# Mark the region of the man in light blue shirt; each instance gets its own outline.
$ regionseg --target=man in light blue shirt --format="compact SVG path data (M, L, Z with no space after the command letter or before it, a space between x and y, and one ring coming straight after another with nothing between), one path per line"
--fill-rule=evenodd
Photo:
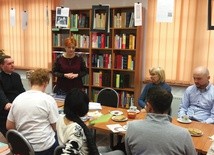
M202 66L199 66L194 69L193 73L194 85L188 87L185 92L181 102L180 107L178 114L178 117L181 117L185 115L189 116L190 119L206 123L214 123L214 87L209 81L210 77L208 69Z

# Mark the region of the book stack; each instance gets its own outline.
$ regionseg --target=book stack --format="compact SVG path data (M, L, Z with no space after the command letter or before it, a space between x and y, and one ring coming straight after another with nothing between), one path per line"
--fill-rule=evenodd
M119 13L119 12L114 15L114 27L117 28L132 27L134 27L134 12L132 11L125 11L127 12L123 12Z
M89 17L84 13L80 13L78 17L78 27L81 28L85 28L89 27Z

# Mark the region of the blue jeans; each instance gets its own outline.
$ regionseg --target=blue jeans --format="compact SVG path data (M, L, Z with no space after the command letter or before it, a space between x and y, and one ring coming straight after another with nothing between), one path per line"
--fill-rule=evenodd
M56 139L55 143L51 146L52 147L47 150L39 152L35 152L35 155L53 155L54 153L55 148L58 146L58 142Z

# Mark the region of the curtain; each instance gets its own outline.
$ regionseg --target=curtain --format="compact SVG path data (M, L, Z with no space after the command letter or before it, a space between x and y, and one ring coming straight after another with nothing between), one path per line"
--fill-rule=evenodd
M166 81L171 84L180 85L184 85L193 83L192 73L193 69L197 66L205 66L209 69L211 78L211 82L213 82L214 72L213 68L214 56L214 31L207 30L207 0L175 0L174 7L174 17L172 23L156 23L156 16L157 0L148 0L148 10L147 14L148 16L147 25L146 44L145 59L144 80L148 80L150 76L149 75L149 68L154 67L160 67L164 68L166 75Z
M16 67L22 69L39 68L43 68L50 69L52 64L51 57L52 50L51 49L51 10L55 9L56 5L60 2L56 0L1 0L0 3L0 48L4 49L6 54L11 56L14 59ZM28 15L28 20L26 29L23 29L22 24L22 13L25 11ZM11 8L15 10L15 24L13 27L10 23L10 12Z

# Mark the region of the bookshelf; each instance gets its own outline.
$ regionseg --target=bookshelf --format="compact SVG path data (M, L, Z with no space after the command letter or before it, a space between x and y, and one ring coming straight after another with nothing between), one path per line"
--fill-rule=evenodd
M88 76L84 77L83 82L84 80L85 89L88 94L91 101L96 101L97 95L100 89L107 87L110 87L114 89L118 92L120 99L120 106L128 108L131 104L138 105L137 102L139 96L141 92L142 67L143 53L143 37L144 27L142 26L134 27L134 7L120 7L118 8L110 8L110 28L109 33L98 31L91 29L91 22L96 22L95 19L92 19L92 9L74 10L70 10L70 28L64 29L57 31L56 32L53 26L52 32L53 40L56 35L60 34L63 41L64 35L69 35L72 33L77 37L77 42L86 41L83 43L78 43L76 51L77 53L82 55L86 62L89 72ZM53 41L53 53L57 51L63 52L59 50L59 48L63 49L61 44L56 44L59 46L55 46ZM85 16L87 21L77 21L73 19L75 18L80 19L80 16ZM52 11L52 19L54 19L54 11ZM96 17L98 17L99 11L96 11ZM143 19L144 17L144 8L143 10ZM79 18L75 17L79 15ZM103 13L101 11L100 15ZM82 23L83 25L79 24Z

